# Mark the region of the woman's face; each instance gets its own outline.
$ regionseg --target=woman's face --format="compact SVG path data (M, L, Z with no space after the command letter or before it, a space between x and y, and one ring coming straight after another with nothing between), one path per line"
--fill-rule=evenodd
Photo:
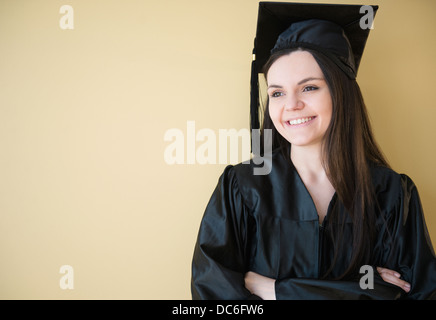
M295 51L277 59L271 66L267 74L267 79L269 102L269 113L273 123L278 132L288 141L294 146L308 146L317 144L321 144L322 140L329 125L332 115L332 101L329 89L319 66L311 53L304 51Z

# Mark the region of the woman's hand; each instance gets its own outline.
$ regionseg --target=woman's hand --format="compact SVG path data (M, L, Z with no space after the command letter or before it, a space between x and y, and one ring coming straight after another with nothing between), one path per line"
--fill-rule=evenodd
M269 278L256 273L251 271L250 271L245 274L245 286L251 293L256 295L260 297L264 300L276 300L275 289L275 279Z
M377 270L384 281L390 283L399 287L405 291L405 292L409 292L410 290L410 285L409 283L405 281L400 279L401 275L397 272L389 269L378 267L377 266Z

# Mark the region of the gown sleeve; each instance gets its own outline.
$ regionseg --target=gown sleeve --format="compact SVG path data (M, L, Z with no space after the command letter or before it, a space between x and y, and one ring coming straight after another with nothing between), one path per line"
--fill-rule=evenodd
M392 244L390 247L390 257L387 263L387 268L395 269L401 274L403 279L411 284L411 291L403 298L410 299L436 299L436 259L433 247L428 232L419 195L416 187L412 180L406 175L401 175L402 191L403 193L397 209L396 219L394 219L392 239Z
M398 271L404 280L411 284L411 290L407 294L399 288L383 281L376 271L377 266L373 266L374 274L374 288L364 290L360 288L359 281L329 281L313 279L298 279L292 278L277 280L275 288L277 299L436 299L436 259L427 229L419 196L416 187L411 179L405 175L401 175L401 194L388 221L387 221L390 237L382 235L383 239L391 238L382 244L386 253L386 265L379 267L384 267Z
M245 287L244 277L247 270L249 255L247 234L253 225L251 217L239 191L237 182L231 166L228 166L220 178L217 186L207 206L203 217L195 246L192 264L191 290L193 299L224 299L229 300L258 299L259 297L251 294Z
M326 280L299 278L292 278L277 280L275 285L276 297L279 300L285 299L292 300L296 299L313 300L394 300L400 298L402 293L400 288L385 282L377 273L376 266L372 266L374 274L374 285L372 289L361 289L359 279L352 281Z

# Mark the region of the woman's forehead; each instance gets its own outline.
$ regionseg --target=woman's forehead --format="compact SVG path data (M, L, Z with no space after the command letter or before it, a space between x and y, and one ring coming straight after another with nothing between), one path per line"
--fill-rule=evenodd
M315 78L324 78L322 71L315 59L311 53L307 51L300 50L282 56L275 61L271 66L268 71L266 78L268 83L275 80L284 80L295 81L299 82L302 79L310 77Z

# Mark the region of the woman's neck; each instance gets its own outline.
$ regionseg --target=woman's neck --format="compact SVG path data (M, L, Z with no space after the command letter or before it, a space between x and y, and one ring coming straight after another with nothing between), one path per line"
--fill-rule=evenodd
M333 197L335 190L330 181L322 164L322 160L321 148L316 146L303 146L305 147L291 146L291 159L299 175L311 196L319 217L319 223L322 224L328 210L329 205Z
M326 173L322 163L321 147L318 145L314 145L312 146L292 146L290 156L293 163L300 175L310 179L311 180L317 177L325 177Z

